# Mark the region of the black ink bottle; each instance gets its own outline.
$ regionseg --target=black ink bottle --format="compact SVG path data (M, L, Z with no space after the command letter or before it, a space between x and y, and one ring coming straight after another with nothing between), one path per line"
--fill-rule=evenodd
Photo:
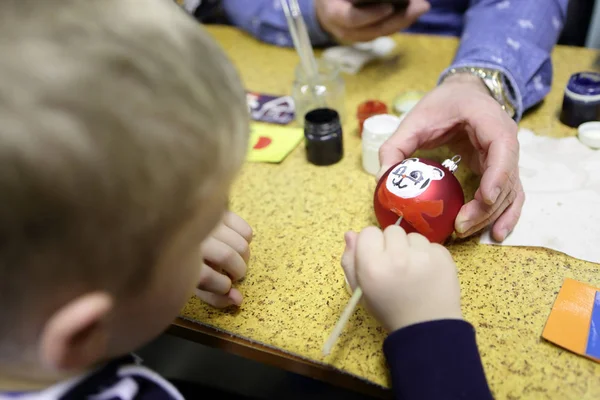
M335 110L327 108L319 108L308 112L305 116L304 127L305 143L307 160L314 165L323 166L331 165L340 161L343 157L343 137L339 114Z

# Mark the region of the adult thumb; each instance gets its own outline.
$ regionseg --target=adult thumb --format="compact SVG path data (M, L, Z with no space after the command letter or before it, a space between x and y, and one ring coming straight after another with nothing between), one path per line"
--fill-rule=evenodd
M429 2L425 0L411 0L408 7L405 12L405 16L409 19L414 20L418 19L421 15L429 11L431 6Z
M409 157L417 150L420 144L419 137L416 133L418 128L417 125L418 116L411 117L410 112L399 126L395 133L380 147L379 151L380 169L376 176L378 181L382 177L389 168Z

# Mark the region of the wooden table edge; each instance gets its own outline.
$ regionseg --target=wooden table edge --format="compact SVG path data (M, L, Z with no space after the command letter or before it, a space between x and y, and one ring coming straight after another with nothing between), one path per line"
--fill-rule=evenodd
M230 353L284 370L370 396L385 399L392 398L391 391L326 365L314 362L274 348L236 336L209 326L178 317L171 325L165 333L214 348L220 349Z

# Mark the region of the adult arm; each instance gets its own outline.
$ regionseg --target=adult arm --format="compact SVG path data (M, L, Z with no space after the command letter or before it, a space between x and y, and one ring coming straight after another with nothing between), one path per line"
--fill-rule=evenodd
M493 399L487 382L475 339L475 329L465 320L438 320L409 326L394 332L388 336L384 344L384 351L391 373L394 398L405 400L436 400L440 399L483 400Z
M457 54L450 68L469 66L494 68L503 72L514 93L514 101L516 108L515 120L519 121L524 111L540 102L549 92L552 80L552 66L550 54L558 39L566 18L568 0L471 0L469 9L465 17L465 27Z
M246 31L260 40L275 45L289 47L293 46L286 19L279 0L222 0L224 10L232 24ZM313 0L298 0L312 44L316 46L321 46L331 43L330 36L321 29L316 13Z

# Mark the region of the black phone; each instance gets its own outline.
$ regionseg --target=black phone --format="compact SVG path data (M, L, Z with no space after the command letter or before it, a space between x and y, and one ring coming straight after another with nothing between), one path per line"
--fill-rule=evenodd
M351 0L352 4L356 7L367 7L379 4L390 4L394 6L396 10L403 10L407 8L409 4L410 0Z

